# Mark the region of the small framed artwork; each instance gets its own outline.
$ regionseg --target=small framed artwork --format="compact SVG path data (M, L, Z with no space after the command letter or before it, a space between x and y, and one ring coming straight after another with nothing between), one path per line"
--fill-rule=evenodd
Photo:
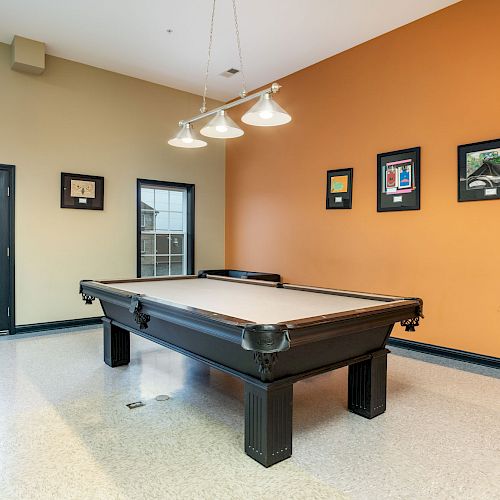
M329 170L327 173L327 182L326 205L327 209L352 209L352 194L353 172L353 168L343 169Z
M416 147L408 149L384 153L377 155L377 212L393 211L416 210L420 210L420 147Z
M458 201L476 201L483 200L500 199L500 139L481 142L458 146Z
M103 210L104 192L104 177L79 174L63 173L61 175L61 208L85 209L92 210Z

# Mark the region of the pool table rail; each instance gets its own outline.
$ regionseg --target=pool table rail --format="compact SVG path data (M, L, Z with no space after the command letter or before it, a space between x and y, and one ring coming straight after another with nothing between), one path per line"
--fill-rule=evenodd
M272 324L263 324L158 298L119 289L108 285L128 282L123 280L98 281L84 280L80 281L80 292L84 301L88 304L98 297L106 313L106 303L126 308L133 317L140 330L147 329L152 315L179 326L189 326L190 321L198 321L197 328L206 333L234 343L239 343L243 349L263 353L282 352L299 345L323 341L334 336L347 335L362 328L371 329L406 321L416 321L422 314L422 300L414 298L408 299L398 297L330 289L265 282L256 282L252 280L214 276L214 279L236 282L241 282L246 285L279 286L288 289L385 301L385 305L377 305ZM167 281L171 279L196 278L196 276L155 278L154 281ZM227 333L227 326L239 328L238 336ZM138 279L129 281L149 281L149 279Z

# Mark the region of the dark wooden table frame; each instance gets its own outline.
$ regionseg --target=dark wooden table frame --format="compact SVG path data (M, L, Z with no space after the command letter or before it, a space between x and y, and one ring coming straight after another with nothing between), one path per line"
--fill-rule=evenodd
M387 301L387 306L376 306L358 310L353 314L341 313L276 325L253 325L243 320L186 307L111 288L105 284L114 282L81 282L81 293L87 304L99 297L106 315L103 319L104 331L104 362L111 367L127 365L130 360L130 332L131 332L244 380L245 432L245 453L267 467L292 456L292 428L293 384L297 381L348 365L348 410L369 419L384 413L386 406L387 350L385 345L396 321L401 321L410 330L417 326L422 309L421 300L285 285L253 283L243 279L244 284L258 284L264 286L281 286L321 293L332 293ZM337 347L334 353L328 353L332 362L324 362L324 357L317 367L302 356L294 356L294 350L316 355L333 345ZM189 335L193 332L210 335L211 342L204 345L189 343ZM225 345L226 357L220 354L220 347ZM358 342L355 350L352 344Z

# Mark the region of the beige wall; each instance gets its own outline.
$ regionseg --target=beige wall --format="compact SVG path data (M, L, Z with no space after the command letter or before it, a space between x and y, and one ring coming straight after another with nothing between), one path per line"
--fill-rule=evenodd
M45 74L37 77L10 70L10 46L0 43L0 163L16 165L16 321L18 325L99 315L101 311L97 305L84 306L77 292L79 279L134 277L136 272L136 178L142 178L192 183L196 185L196 232L195 269L224 266L224 143L214 141L201 150L179 150L166 145L166 139L176 132L178 120L197 113L201 99L194 95L54 57L47 57ZM60 175L61 171L105 176L105 207L104 212L60 209Z

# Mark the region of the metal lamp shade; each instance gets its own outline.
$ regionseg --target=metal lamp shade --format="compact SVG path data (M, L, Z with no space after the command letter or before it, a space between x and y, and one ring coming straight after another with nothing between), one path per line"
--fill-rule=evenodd
M261 96L256 104L248 111L243 115L242 120L245 123L256 126L276 126L285 124L291 122L291 116L278 104L273 100L270 93L266 93Z
M169 140L168 144L175 147L188 148L199 148L207 146L207 142L197 138L193 133L192 124L188 123L183 125L181 129L178 134L174 138Z
M224 110L220 110L210 122L200 130L200 133L205 136L213 138L235 138L243 135L244 131L226 114Z

